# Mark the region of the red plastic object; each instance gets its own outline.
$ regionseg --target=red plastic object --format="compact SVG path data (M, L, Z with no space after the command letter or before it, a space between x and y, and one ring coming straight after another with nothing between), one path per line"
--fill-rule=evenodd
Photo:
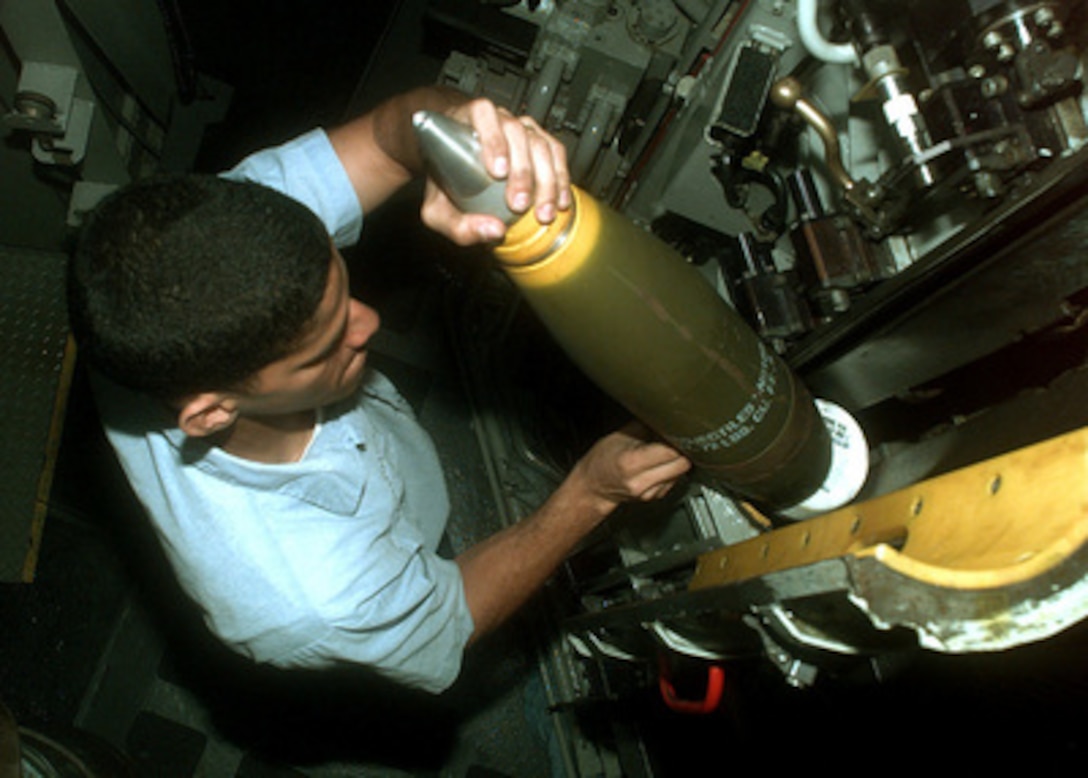
M723 694L725 675L724 670L718 665L709 665L705 696L700 700L687 700L679 698L662 662L662 671L659 675L659 685L663 700L668 707L675 712L687 714L708 714L714 712L719 705Z

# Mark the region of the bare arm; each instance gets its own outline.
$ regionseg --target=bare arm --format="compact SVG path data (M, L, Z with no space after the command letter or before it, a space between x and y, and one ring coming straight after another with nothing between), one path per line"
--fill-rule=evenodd
M464 102L466 97L454 90L428 86L403 93L387 100L371 111L329 131L329 138L354 187L364 212L369 212L422 171L422 163L412 130L411 117L415 110L445 112Z
M388 99L373 110L327 133L352 183L365 214L373 209L424 170L410 117L418 110L427 110L446 113L472 125L480 137L485 165L496 179L507 179L507 199L512 209L520 213L533 206L541 222L551 222L557 208L566 209L570 203L569 178L564 147L529 118L516 117L485 99L471 99L456 90L440 87L421 87ZM428 185L422 211L424 223L462 245L501 238L505 227L499 219L479 214L462 214L434 184Z
M539 588L580 541L599 524L622 502L630 500L650 500L664 496L679 477L691 467L689 461L673 449L660 443L648 443L629 429L602 438L577 465L544 505L529 517L474 546L458 556L469 608L475 623L474 640L503 622Z

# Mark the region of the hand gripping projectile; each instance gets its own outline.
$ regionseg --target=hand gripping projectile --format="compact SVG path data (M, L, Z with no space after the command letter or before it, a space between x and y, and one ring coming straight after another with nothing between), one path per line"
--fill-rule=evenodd
M841 407L814 400L788 367L721 298L703 276L672 248L575 186L572 207L545 226L529 211L519 217L505 203L505 182L492 179L481 162L479 144L471 128L440 114L420 112L412 120L432 176L462 211L495 215L509 225L504 241L493 249L495 256L552 335L582 371L644 423L691 459L702 475L721 488L790 518L804 518L842 506L854 498L868 475L867 445L858 425Z

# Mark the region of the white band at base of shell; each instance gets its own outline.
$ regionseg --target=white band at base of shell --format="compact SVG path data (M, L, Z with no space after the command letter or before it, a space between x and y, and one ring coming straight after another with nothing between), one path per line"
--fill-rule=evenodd
M868 475L869 463L868 443L859 424L846 410L834 403L820 399L815 399L816 406L830 434L832 445L831 461L827 477L819 489L807 498L793 506L779 512L782 517L798 520L810 518L841 507L854 499L862 488Z

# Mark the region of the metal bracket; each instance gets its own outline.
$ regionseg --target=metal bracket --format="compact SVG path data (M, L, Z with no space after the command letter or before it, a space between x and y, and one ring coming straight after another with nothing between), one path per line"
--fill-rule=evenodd
M82 161L87 148L95 106L93 101L75 96L80 71L73 67L45 62L28 61L24 63L14 99L13 110L3 117L4 124L13 130L33 134L32 153L35 159L44 164L70 166Z

